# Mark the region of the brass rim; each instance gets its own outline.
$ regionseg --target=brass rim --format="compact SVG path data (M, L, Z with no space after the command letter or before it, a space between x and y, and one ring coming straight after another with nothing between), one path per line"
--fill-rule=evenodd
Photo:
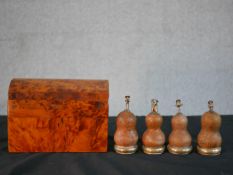
M155 147L149 147L143 146L142 149L143 147L143 152L146 154L162 154L164 152L165 148L165 146Z
M211 148L202 148L198 146L197 145L197 149L198 153L202 155L213 156L221 154L221 147Z
M132 154L136 152L137 150L138 145L137 147L137 145L129 146L128 147L124 146L114 145L114 150L115 148L116 153L123 154Z
M192 151L192 146L182 147L175 147L168 145L167 147L169 152L173 154L179 154L183 155L188 154Z

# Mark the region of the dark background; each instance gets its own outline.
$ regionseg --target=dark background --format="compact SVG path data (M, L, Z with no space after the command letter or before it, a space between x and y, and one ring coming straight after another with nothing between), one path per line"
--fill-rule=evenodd
M1 116L0 127L0 174L5 175L9 174L13 175L30 174L42 175L49 174L73 175L92 174L109 174L114 175L127 174L131 174L135 175L139 174L168 175L191 174L196 175L229 175L233 174L233 116L222 116L222 125L221 132L223 139L222 153L220 156L210 157L202 156L196 153L196 137L200 129L200 116L193 117L189 117L189 130L192 136L194 149L192 153L188 155L180 156L171 154L166 151L161 155L146 155L141 150L141 140L139 140L139 148L138 152L132 155L122 155L116 154L113 150L114 141L113 140L113 136L115 128L115 117L109 117L109 149L107 153L8 153L7 146L7 116ZM138 121L137 126L140 138L141 138L143 131L145 130L144 117L138 117ZM170 117L164 117L164 122L162 128L166 135L166 139L170 131Z

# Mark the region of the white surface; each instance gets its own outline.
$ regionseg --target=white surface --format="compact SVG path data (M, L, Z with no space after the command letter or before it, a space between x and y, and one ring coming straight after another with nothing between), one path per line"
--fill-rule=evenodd
M162 115L173 114L176 110L174 106L176 98L181 98L184 104L183 112L190 116L200 114L207 110L207 101L212 98L215 102L217 111L223 114L233 114L233 0L133 0L34 0L0 0L0 114L6 114L7 104L7 92L10 80L15 77L54 78L99 79L110 79L110 115L115 115L124 108L124 95L132 95L131 110L138 115L146 115L150 110L150 98L159 98L159 110Z

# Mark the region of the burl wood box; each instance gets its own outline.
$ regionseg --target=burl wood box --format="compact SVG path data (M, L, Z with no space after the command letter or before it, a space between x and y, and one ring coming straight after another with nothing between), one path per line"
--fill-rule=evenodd
M13 79L10 84L8 98L8 146L9 152L107 152L108 126L108 106L109 88L108 81L104 80L64 80L42 79Z

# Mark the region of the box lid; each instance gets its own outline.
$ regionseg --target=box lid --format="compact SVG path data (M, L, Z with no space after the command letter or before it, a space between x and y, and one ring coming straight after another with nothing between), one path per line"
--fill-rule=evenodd
M79 100L100 101L108 101L109 95L109 85L107 80L88 80L56 79L13 79L10 84L8 95L9 100L50 100L48 99L57 100Z

